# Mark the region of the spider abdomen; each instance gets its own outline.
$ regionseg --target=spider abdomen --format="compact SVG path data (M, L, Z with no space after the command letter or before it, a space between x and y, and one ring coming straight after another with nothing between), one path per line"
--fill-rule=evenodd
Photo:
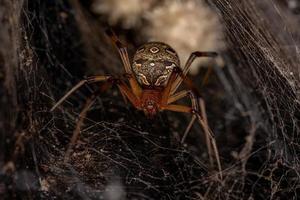
M167 83L174 67L179 67L180 65L179 57L173 48L166 44L161 42L149 42L140 47L136 52L133 59L133 63L132 68L135 75L140 85L145 86L160 87L164 87Z

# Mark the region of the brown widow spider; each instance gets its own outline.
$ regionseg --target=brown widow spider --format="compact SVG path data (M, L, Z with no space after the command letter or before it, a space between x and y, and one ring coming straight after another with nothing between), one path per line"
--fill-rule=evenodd
M192 114L192 118L186 129L181 141L184 142L186 136L197 118L203 129L206 136L206 141L211 162L212 149L220 171L221 170L218 153L213 134L208 125L206 117L204 103L198 91L191 80L187 76L188 70L195 58L200 57L217 57L217 52L201 52L197 51L192 53L188 59L184 67L180 69L180 63L179 58L175 50L165 43L159 42L149 42L138 48L133 58L133 64L131 66L126 46L122 43L112 31L108 29L107 34L117 48L126 72L121 77L113 76L105 76L101 75L89 77L81 81L68 92L52 107L51 112L75 91L85 84L89 84L103 82L99 90L92 95L92 97L88 98L85 106L79 115L79 119L70 144L74 144L80 131L80 127L88 110L97 96L111 85L117 86L125 100L129 100L134 107L144 112L147 117L154 117L158 112L166 110L178 112L188 113ZM191 106L182 105L173 103L185 97L191 98ZM182 81L188 89L176 92ZM129 84L126 82L128 80Z

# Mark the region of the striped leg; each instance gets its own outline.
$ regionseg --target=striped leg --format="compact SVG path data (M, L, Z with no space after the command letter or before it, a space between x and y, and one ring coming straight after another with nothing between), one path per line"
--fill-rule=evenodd
M50 111L53 111L62 103L73 93L79 89L81 87L86 84L89 84L99 82L104 82L109 80L113 76L91 76L93 77L89 77L81 81L77 84L68 92L52 107Z
M130 86L133 92L136 96L140 96L142 91L132 71L130 62L126 45L123 44L118 38L114 32L110 29L109 28L106 32L106 33L110 38L114 45L117 49L120 56L126 73L129 77L129 80Z
M188 59L183 69L182 70L184 77L187 74L191 65L196 58L203 57L216 57L218 54L215 52L203 52L195 51L197 52L193 52ZM178 76L173 85L171 90L171 94L174 94L182 82L184 80L179 76Z
M220 159L219 154L214 135L209 127L206 115L204 100L200 96L198 91L191 80L185 75L184 75L182 71L177 71L178 77L180 77L184 84L190 90L185 90L171 95L168 99L168 105L163 107L165 110L169 110L178 112L182 112L189 113L193 114L192 118L186 130L182 139L182 143L183 143L187 135L193 124L197 119L203 130L205 134L206 141L208 152L209 158L213 167L213 153L216 160L220 175L221 180L222 178L222 171ZM187 106L170 104L184 97L189 97L191 101L192 107Z
M168 105L163 109L178 112L190 113L193 114L190 122L182 138L181 142L184 143L184 141L189 131L193 124L197 119L203 130L205 135L206 143L208 151L209 159L212 167L213 165L213 157L215 157L221 181L223 179L222 170L219 154L214 135L208 124L208 123L206 115L205 106L203 99L196 96L193 92L188 92L190 98L192 103L192 107L181 105L176 104L178 105L172 104Z

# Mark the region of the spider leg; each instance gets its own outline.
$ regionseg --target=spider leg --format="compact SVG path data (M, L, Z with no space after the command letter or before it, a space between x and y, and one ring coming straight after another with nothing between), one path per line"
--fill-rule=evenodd
M162 110L166 109L175 111L180 112L191 112L191 108L185 108L181 106L177 105L173 105L170 103L172 103L187 96L189 96L194 93L198 96L199 96L199 92L190 79L184 75L182 70L178 67L174 68L169 80L169 81L164 91L163 90L162 99L160 105L160 106ZM171 93L171 90L174 84L174 83L178 78L178 77L182 79L187 87L190 89L188 90L184 90L174 94ZM196 103L194 98L191 98L192 104L194 106L193 110L198 110L198 104ZM191 120L194 121L196 120Z
M81 127L88 111L93 104L96 98L104 91L108 89L111 85L116 84L122 95L126 96L129 100L135 107L139 108L139 100L131 91L128 87L125 82L120 79L114 79L111 81L107 81L102 85L98 91L94 93L87 99L85 104L82 110L79 115L76 125L76 128L75 128L67 150L64 157L64 162L66 163L69 159L72 148L75 144L80 134ZM74 89L74 87L69 93L68 91L68 96L72 93L71 91L75 91L79 87ZM67 97L63 97L64 100Z
M204 102L201 98L197 98L197 100L195 100L195 95L191 92L189 96L190 96L192 103L192 107L181 105L175 104L171 104L164 107L164 110L168 110L178 112L190 113L193 114L192 118L182 138L181 142L184 143L184 141L189 131L193 124L196 120L197 119L203 130L205 134L205 137L208 151L209 159L212 167L213 165L213 153L216 160L218 169L221 181L223 179L222 170L219 154L214 135L208 124L205 108Z
M196 114L199 113L199 105L197 101L196 95L190 90L183 90L171 96L170 97L168 101L168 105L164 107L164 109L173 111L178 112L193 113L192 118L189 123L184 133L182 138L181 143L184 143L185 139L186 138L196 119ZM170 104L180 99L181 99L185 97L189 97L191 101L192 105L192 107L175 104ZM208 149L210 149L209 144L210 143L207 143L208 147ZM210 152L210 150L208 150L209 154Z
M174 102L187 96L189 92L188 90L183 90L181 91L176 93L170 96L169 97L167 103L168 104L170 104Z
M216 57L218 54L215 52L203 52L195 51L197 52L193 52L188 59L183 69L182 70L184 75L186 75L188 72L190 67L194 60L198 57ZM171 90L171 94L175 93L178 88L182 82L183 81L181 77L177 77L177 78L174 82ZM207 76L206 80L208 78ZM206 76L208 75L207 73Z
M168 105L168 101L170 96L172 87L174 82L177 78L179 74L182 74L182 70L178 67L175 67L172 72L172 74L171 74L167 84L162 93L162 96L160 104L161 109L165 109L163 108Z
M110 84L108 85L111 85L116 84L118 87L123 97L124 97L128 98L131 103L137 108L139 108L139 97L137 96L131 91L123 80L119 78L115 78L111 76L92 76L94 77L89 77L84 80L81 81L77 84L68 92L52 107L50 111L53 111L74 92L80 88L82 86L86 84L89 84L99 82L105 82Z
M125 70L126 73L131 74L131 67L129 58L127 50L127 48L118 38L114 32L110 29L109 29L105 31L107 32L106 33L110 38L114 45L117 49L123 63Z
M168 98L168 105L172 103L177 101L178 100L183 98L189 96L189 93L193 92L189 90L183 90L181 91L176 93L172 95ZM193 125L196 119L196 117L197 116L193 115L191 120L184 133L183 137L181 141L181 143L184 143L185 139ZM193 103L196 105L198 104ZM195 111L195 108L194 109Z
M204 131L205 135L208 152L210 161L213 166L213 162L212 151L213 151L217 164L220 174L222 180L221 165L218 150L215 139L213 133L209 127L206 115L205 106L204 102L199 93L197 89L194 85L191 79L186 76L181 69L176 69L175 72L171 75L170 79L174 77L173 74L177 74L189 89L189 91L182 91L170 96L167 101L169 104L163 107L164 110L168 110L180 112L191 113L193 114L192 118L183 136L182 141L183 142L187 135L195 120L198 119L198 121ZM187 96L190 98L192 107L187 106L170 104L172 102L174 102Z
M129 77L128 78L130 85L131 88L133 92L136 96L140 96L140 95L142 91L134 75L133 74L132 69L130 63L129 57L128 55L127 46L122 43L118 38L114 32L110 29L109 29L105 31L107 32L106 33L110 38L114 45L117 49L122 61L126 73Z
M206 85L210 76L212 72L212 68L210 65L207 69L207 70L201 83L201 88L205 85Z
M128 98L128 99L133 105L135 107L138 109L140 109L141 105L139 96L135 96L137 95L132 91L134 90L131 90L123 80L118 80L117 87L118 85L118 88L122 94L124 96Z
M193 110L196 111L196 114L199 110L199 106L198 102L197 102L200 97L200 93L196 87L195 88L194 84L190 78L188 78L180 68L176 70L177 75L178 73L178 78L180 78L189 89L190 90L184 90L169 96L168 100L168 104L170 104L180 99L188 96L190 98L192 105ZM192 116L192 118L188 126L185 131L182 141L182 143L183 143L192 126L196 119L195 116ZM207 141L209 141L206 136L206 140L208 148L208 152L210 153L210 143Z
M93 77L89 77L81 81L77 84L61 98L51 109L50 111L52 111L54 110L64 101L74 92L80 88L82 86L86 84L96 83L97 82L101 82L109 80L113 76L91 76Z
M83 124L83 122L86 117L88 111L93 104L97 97L99 96L100 92L104 90L104 87L102 87L101 90L98 91L94 93L87 99L83 108L79 115L78 119L77 120L76 127L73 132L72 136L67 149L65 153L64 159L64 163L67 163L69 159L73 147L76 143L79 137L80 133L81 127Z

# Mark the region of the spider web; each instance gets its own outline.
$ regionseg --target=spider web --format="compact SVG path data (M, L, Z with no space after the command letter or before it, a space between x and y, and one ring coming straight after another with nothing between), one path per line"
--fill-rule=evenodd
M7 23L1 31L2 44L0 57L7 83L1 85L5 99L1 99L2 108L1 121L11 125L6 127L7 133L1 133L1 141L10 141L0 144L5 153L0 158L0 168L10 161L14 163L16 170L0 170L0 194L8 198L13 195L25 195L32 198L95 199L271 199L281 198L296 199L299 191L299 83L299 33L293 27L298 23L286 5L271 0L244 2L236 0L212 0L207 2L217 9L224 23L229 49L224 54L226 65L223 69L217 67L208 84L203 90L210 125L216 135L222 163L224 179L220 181L217 177L217 171L210 166L203 135L199 125L195 125L188 138L185 145L180 145L177 140L182 134L190 116L173 113L164 113L152 120L147 119L139 112L124 103L119 93L114 88L99 97L89 112L78 141L74 147L68 163L63 162L64 156L74 129L78 115L86 99L98 86L84 87L73 95L54 113L48 112L52 104L85 75L122 73L122 66L116 52L103 33L106 24L104 15L98 22L89 11L89 3L80 3L75 0L65 1L6 2L3 6L11 13L19 13L21 18L14 16L15 21ZM140 30L123 30L116 24L115 30L126 37L131 52L141 39ZM15 111L13 117L5 118L11 111ZM201 80L194 78L196 84L200 86ZM9 48L12 44L16 48Z

